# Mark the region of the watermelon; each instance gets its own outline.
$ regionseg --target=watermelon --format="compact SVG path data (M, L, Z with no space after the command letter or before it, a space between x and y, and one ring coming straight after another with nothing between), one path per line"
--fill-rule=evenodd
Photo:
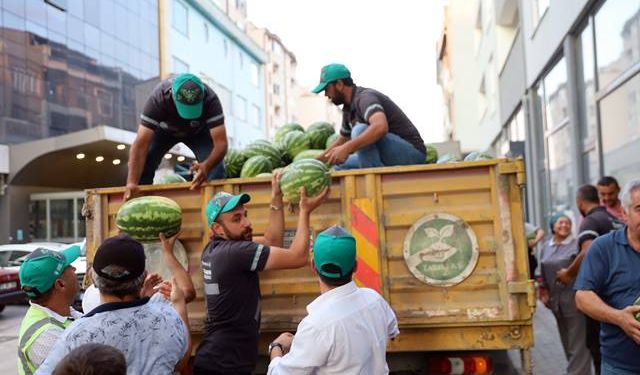
M328 137L325 144L325 149L328 149L337 139L339 134L335 133L334 134Z
M254 156L260 155L269 158L271 162L273 167L281 166L282 162L282 156L280 151L273 145L269 141L263 140L258 140L251 143L245 148L244 153L247 158L248 159Z
M299 124L295 123L289 123L279 127L274 136L274 143L277 144L282 142L287 133L294 130L300 131L304 132L304 128Z
M247 159L246 155L242 152L238 150L233 149L229 149L224 159L225 173L227 178L236 178L240 176L241 171L244 164Z
M281 163L278 165L285 166L289 164L293 161L286 151L284 145L280 143L275 145L276 149L280 152Z
M432 164L437 162L438 158L438 154L437 150L434 146L429 144L425 144L426 150L426 161L425 159L426 164Z
M494 159L494 157L486 152L482 152L474 151L467 155L464 159L464 161L471 161L486 160L490 160Z
M317 122L313 123L307 127L307 132L318 130L322 130L329 131L334 134L334 126L330 123L322 121Z
M455 156L453 154L447 153L448 154L444 154L438 158L437 163L438 164L443 164L457 162L460 160Z
M264 172L266 173L261 173L255 176L256 177L272 177L272 173L270 173Z
M292 160L299 153L310 148L309 141L306 136L304 132L294 130L287 133L282 142L282 143L287 154Z
M168 237L175 235L179 231L182 221L182 212L180 206L173 200L165 197L157 196L145 196L132 199L126 202L121 206L116 215L116 226L119 230L128 234L133 238L139 241L157 241L160 233L164 233Z
M294 162L295 161L303 159L315 159L321 155L326 151L322 149L310 149L301 152L294 158Z
M155 184L169 184L186 182L187 180L183 177L180 175L176 173L171 173L160 178L158 182Z
M328 138L335 133L333 129L328 130L326 129L318 129L316 130L308 131L306 134L312 149L321 149L325 147Z
M331 176L329 168L326 164L315 159L302 159L295 161L284 170L280 182L281 189L283 193L284 198L290 202L295 204L299 202L300 198L299 190L303 185L306 190L306 194L310 197L316 196L326 187L330 185L331 181Z
M272 171L273 166L269 158L261 155L257 155L250 158L245 162L241 172L240 177L245 178L254 177L262 173L267 173Z

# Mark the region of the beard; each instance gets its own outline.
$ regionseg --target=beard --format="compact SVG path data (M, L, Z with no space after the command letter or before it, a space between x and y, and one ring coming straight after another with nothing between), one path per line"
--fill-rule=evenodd
M339 106L344 104L345 100L344 94L341 92L336 91L333 98L331 98L331 101L334 105Z
M222 228L227 239L227 240L240 241L252 241L252 228L250 227L246 228L242 233L238 234L231 233L225 225L221 223Z

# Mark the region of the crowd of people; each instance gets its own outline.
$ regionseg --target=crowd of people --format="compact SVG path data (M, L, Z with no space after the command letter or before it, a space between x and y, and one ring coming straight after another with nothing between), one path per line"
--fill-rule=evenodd
M570 375L591 374L592 363L597 375L627 375L640 373L640 323L636 318L640 306L635 304L640 297L640 216L640 180L631 180L624 188L621 195L617 179L606 175L598 181L597 185L582 185L576 192L576 207L582 216L575 237L571 215L567 212L554 213L549 220L550 237L541 242L538 263L539 299L555 316L562 345L568 362L566 373Z

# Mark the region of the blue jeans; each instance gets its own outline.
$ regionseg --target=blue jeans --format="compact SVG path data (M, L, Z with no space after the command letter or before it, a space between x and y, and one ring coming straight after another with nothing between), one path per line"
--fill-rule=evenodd
M209 130L205 128L197 134L183 138L177 138L159 129L155 131L153 139L148 150L142 175L139 184L144 185L152 184L155 172L165 154L175 145L181 142L191 149L198 161L203 161L209 156L214 147L212 139ZM218 165L212 168L208 175L208 180L215 179L224 178L224 163L220 162Z
M376 142L363 147L348 157L344 163L335 166L335 170L340 170L402 165L425 164L426 155L418 150L410 143L397 135L389 132ZM352 127L351 137L354 138L360 135L367 129L368 125L359 123Z
M601 370L600 375L636 375L640 372L636 371L631 371L612 366L603 360L601 363Z

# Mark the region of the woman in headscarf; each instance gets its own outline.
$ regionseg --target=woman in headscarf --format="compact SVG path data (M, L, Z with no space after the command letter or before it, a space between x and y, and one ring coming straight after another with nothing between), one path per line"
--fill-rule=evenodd
M577 254L577 241L572 234L572 220L565 214L559 213L552 216L549 221L552 234L550 240L545 243L540 254L540 264L542 281L540 291L540 299L553 313L556 319L561 340L568 363L566 374L571 375L591 374L591 359L589 351L586 346L585 323L585 317L577 308L575 302L575 292L573 288L573 283L566 285L555 282L557 271L570 265Z

